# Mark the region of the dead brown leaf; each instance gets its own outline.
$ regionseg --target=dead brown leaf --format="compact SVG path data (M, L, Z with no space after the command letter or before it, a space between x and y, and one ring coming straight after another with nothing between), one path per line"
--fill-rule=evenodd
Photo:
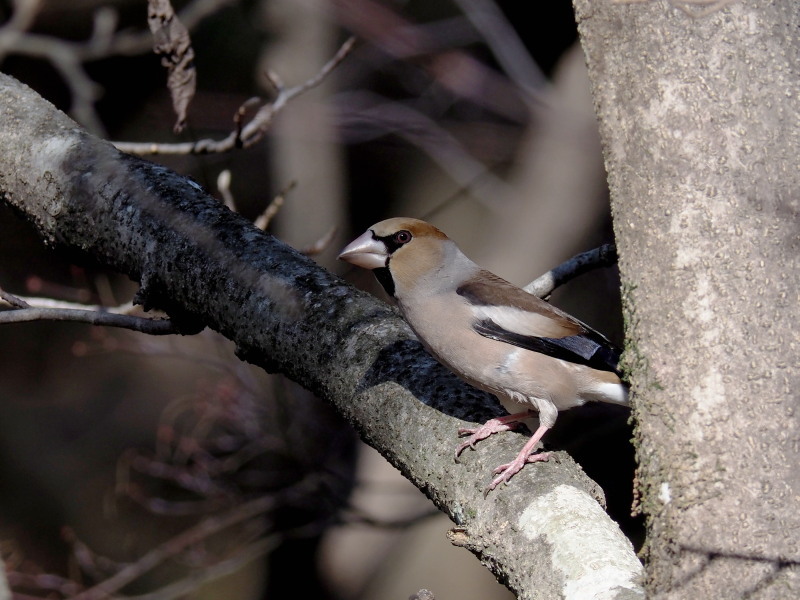
M196 71L194 65L194 54L188 30L177 17L169 0L148 0L148 23L154 38L154 52L162 57L161 64L169 70L167 84L171 94L173 106L177 119L173 129L178 134L186 125L188 107L194 95L196 88Z

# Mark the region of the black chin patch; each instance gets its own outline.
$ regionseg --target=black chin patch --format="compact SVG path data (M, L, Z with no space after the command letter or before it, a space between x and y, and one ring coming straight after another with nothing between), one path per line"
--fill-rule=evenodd
M394 297L395 293L395 286L388 267L380 267L382 268L377 268L372 271L378 281L389 296Z

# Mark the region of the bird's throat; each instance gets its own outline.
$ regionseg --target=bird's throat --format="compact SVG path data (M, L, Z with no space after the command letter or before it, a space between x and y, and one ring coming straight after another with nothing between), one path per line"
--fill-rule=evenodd
M395 295L395 285L388 267L380 267L382 268L377 268L372 271L378 281L389 296L394 297Z

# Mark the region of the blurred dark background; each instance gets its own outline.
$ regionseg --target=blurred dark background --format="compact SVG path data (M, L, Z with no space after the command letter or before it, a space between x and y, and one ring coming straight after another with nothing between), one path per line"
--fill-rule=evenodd
M42 0L21 26L17 21L27 2L0 1L0 69L26 83L97 135L116 141L172 142L222 138L232 130L234 113L249 97L274 98L269 71L287 88L311 79L351 33L360 39L352 52L320 86L295 99L278 115L263 141L251 148L222 154L150 157L216 191L219 172L229 170L237 210L254 220L280 191L295 183L269 230L292 246L308 247L336 228L331 243L314 257L324 266L379 295L370 275L351 271L334 259L342 244L380 218L403 215L430 220L449 234L473 259L516 284L525 284L572 255L613 239L602 159L584 65L570 2L253 0L173 3L192 33L198 87L184 132L176 134L164 67L150 50L145 0ZM319 598L357 599L406 597L424 586L440 597L501 598L510 596L470 554L445 542L446 518L430 514L430 503L371 450L363 446L331 410L296 385L239 364L227 342L209 331L195 338L157 339L76 324L41 322L0 327L0 543L9 571L75 576L91 562L102 579L103 559L75 558L73 534L100 555L128 563L196 523L270 494L276 500L255 526L250 520L161 568L127 591L142 593L269 539L263 548L224 579L192 590L190 597L258 598L310 592ZM119 305L131 299L137 286L82 257L44 246L27 223L0 205L0 287L15 294ZM639 547L642 522L629 516L634 465L627 411L595 405L562 413L547 445L568 450L606 492L609 512ZM622 343L617 270L603 269L578 278L555 293L552 302ZM111 43L90 45L93 33L108 31ZM290 576L295 565L302 565L302 582ZM25 43L2 43L18 33Z

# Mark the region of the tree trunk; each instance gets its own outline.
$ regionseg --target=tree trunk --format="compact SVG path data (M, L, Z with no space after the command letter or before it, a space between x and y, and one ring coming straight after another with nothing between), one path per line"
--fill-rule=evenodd
M647 565L649 593L658 598L800 598L800 490L798 400L800 382L798 329L800 166L797 159L800 146L800 3L747 0L708 4L666 1L626 3L575 0L577 18L590 72L611 189L627 322L626 359L632 375L640 490L648 523Z

